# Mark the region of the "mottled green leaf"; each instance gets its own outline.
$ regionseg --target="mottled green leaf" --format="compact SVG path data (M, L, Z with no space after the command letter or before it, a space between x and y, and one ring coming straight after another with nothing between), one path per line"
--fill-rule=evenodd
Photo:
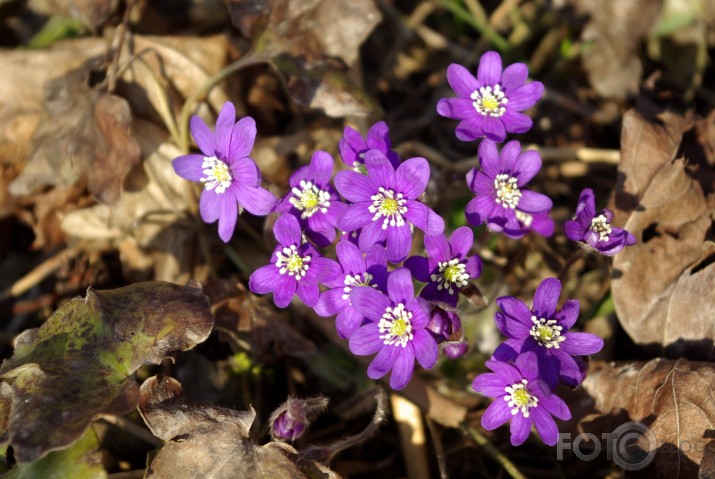
M0 443L11 443L18 462L33 461L50 451L64 448L79 437L94 417L99 414L123 414L133 409L138 401L138 387L131 375L145 362L158 363L170 353L190 349L207 338L214 325L207 300L198 284L183 286L162 282L145 282L113 290L101 291L88 290L85 298L75 298L61 306L41 327L25 331L15 339L15 354L0 366Z
M82 436L66 449L52 452L37 460L29 463L22 463L2 476L6 479L63 479L67 478L78 479L107 479L107 474L102 464L102 460L98 441L93 429L89 426Z

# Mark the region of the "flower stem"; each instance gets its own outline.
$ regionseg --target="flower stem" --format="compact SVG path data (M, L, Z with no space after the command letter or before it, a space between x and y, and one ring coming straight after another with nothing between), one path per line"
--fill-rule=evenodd
M462 430L467 434L490 456L499 463L510 476L514 479L527 479L509 459L498 450L482 433L465 422L462 425Z

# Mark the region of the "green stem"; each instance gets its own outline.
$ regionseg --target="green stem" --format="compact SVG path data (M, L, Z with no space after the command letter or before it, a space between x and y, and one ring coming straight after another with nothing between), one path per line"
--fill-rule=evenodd
M502 52L508 52L511 48L509 42L485 23L480 22L477 18L459 4L450 0L433 0L433 2L446 9L463 21L471 26L476 30L480 32Z
M179 120L180 138L181 142L179 146L183 154L187 154L189 150L189 117L196 101L214 86L225 78L243 68L268 61L268 57L253 50L234 62L228 65L211 77L206 80L192 95L188 97L184 103L181 111Z
M479 431L466 423L462 423L462 428L465 433L471 436L474 441L491 457L498 462L513 479L527 479L508 458L503 454L490 442L488 438Z

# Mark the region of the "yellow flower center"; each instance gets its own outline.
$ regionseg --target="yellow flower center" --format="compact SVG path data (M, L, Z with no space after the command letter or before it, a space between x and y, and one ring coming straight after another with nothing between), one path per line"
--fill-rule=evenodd
M473 105L477 112L485 116L500 117L505 113L506 109L504 106L508 103L508 99L504 95L499 84L492 86L484 86L472 92L471 97L473 101Z
M544 347L559 349L561 343L567 338L561 335L562 327L557 325L557 320L547 320L543 318L537 318L534 314L531 318L533 325L530 331L530 334L538 344Z
M458 258L454 258L449 261L439 263L438 273L434 274L431 274L431 280L437 283L437 289L441 291L443 289L448 290L449 294L454 294L454 284L459 288L466 286L469 276L466 272L466 267Z
M278 268L281 275L286 273L290 276L294 276L296 280L300 280L306 273L310 266L309 264L311 259L310 255L301 256L294 244L289 247L285 247L276 253L277 257L276 266Z
M517 183L517 179L506 174L501 174L496 176L494 183L496 194L496 202L506 208L514 209L517 207L522 194L519 189Z
M589 229L594 232L599 234L599 241L603 242L607 242L612 231L612 229L605 216L604 215L600 215L594 218L593 218Z
M230 185L232 181L232 177L228 165L221 160L215 157L204 157L202 165L203 173L205 176L200 179L201 182L205 183L205 189L210 190L214 190L218 194L223 194Z
M377 194L371 196L372 204L368 208L369 212L374 215L371 221L376 221L384 216L382 227L383 231L389 226L403 226L405 223L403 216L408 210L405 205L407 200L402 193L396 193L392 190L388 190L380 186Z
M530 394L527 389L528 380L522 379L520 383L516 383L505 388L506 395L504 396L504 400L507 401L507 405L511 408L511 414L515 415L519 412L521 412L524 418L528 418L530 414L529 409L534 408L538 406L538 397Z
M301 211L301 218L304 219L310 217L318 211L325 213L330 205L330 193L326 191L319 189L316 185L309 181L301 180L299 184L300 188L292 188L292 192L294 196L289 199L289 202L296 208Z
M406 310L403 304L399 303L394 308L388 307L379 322L378 326L380 334L379 338L382 339L385 345L392 345L406 347L406 344L413 339L412 326L411 321L412 313Z

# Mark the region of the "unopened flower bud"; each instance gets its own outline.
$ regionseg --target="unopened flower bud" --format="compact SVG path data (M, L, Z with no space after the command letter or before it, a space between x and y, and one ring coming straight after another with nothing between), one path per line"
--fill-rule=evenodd
M290 398L274 411L270 418L271 426L271 435L274 441L294 441L302 436L308 428L310 421L323 411L327 407L328 399L324 397L320 397L305 399Z

